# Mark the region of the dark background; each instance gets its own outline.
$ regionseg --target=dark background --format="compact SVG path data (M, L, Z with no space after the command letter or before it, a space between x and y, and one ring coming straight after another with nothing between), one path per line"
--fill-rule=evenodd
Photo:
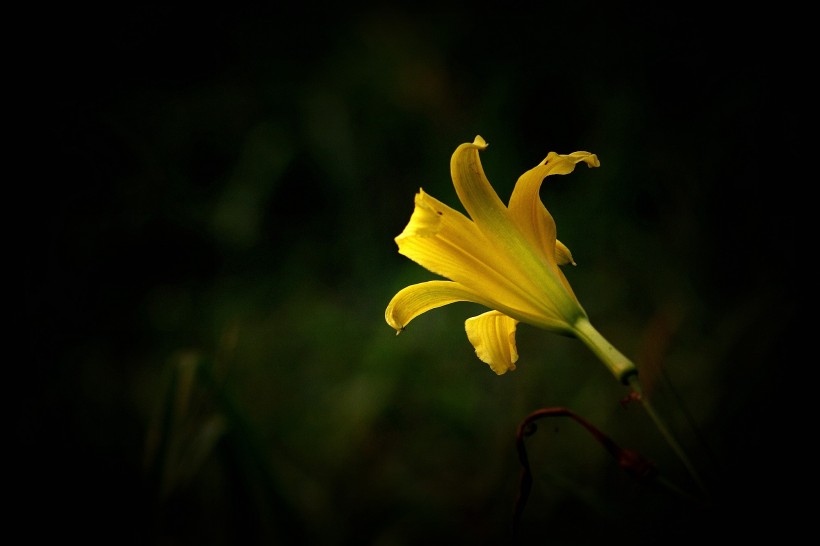
M400 287L435 277L398 254L393 239L407 223L418 187L460 209L448 174L454 148L480 134L491 144L481 160L500 197L506 201L517 177L551 152L593 151L602 166L547 180L541 194L578 264L567 275L596 328L641 367L646 386L690 453L712 494L709 507L626 475L580 427L565 418L543 422L528 443L535 479L520 531L522 544L676 544L712 537L742 539L791 530L789 505L776 517L768 510L801 472L788 450L792 420L799 415L786 380L794 381L796 300L797 168L808 162L797 138L804 110L800 67L807 37L793 12L727 13L695 8L624 8L577 1L527 10L386 8L331 10L312 7L253 10L156 6L36 13L9 23L23 27L13 109L23 117L21 187L24 218L10 237L22 244L25 352L12 366L14 449L23 462L12 469L14 515L33 539L50 533L99 544L508 544L520 469L514 443L516 427L527 414L541 407L567 407L656 463L663 477L700 499L701 494L639 406L619 403L628 393L581 343L523 325L518 329L519 369L499 378L476 358L462 323L482 309L461 303L423 315L398 338L383 319L384 306Z

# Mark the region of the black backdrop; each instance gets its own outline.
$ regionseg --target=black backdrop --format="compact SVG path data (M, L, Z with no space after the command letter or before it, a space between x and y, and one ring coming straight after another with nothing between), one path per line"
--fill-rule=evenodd
M767 514L785 486L804 472L789 452L798 409L796 355L798 229L807 160L799 139L807 110L802 82L805 34L792 12L725 14L712 9L614 7L580 1L518 11L477 6L461 9L272 7L254 10L158 6L34 13L11 22L21 31L14 52L11 109L23 126L12 134L21 171L7 181L24 206L8 235L21 253L26 334L23 355L11 357L15 450L24 461L13 501L33 535L56 532L88 542L151 544L328 544L505 543L519 474L511 437L519 420L540 406L569 406L601 424L611 436L644 450L681 482L687 480L649 422L616 403L625 393L578 344L521 326L519 370L498 379L476 360L461 328L470 311L455 306L426 315L398 339L382 320L384 307L397 288L433 277L397 255L392 239L405 225L418 187L457 206L448 173L448 158L457 145L481 133L491 145L481 158L500 195L506 199L517 176L549 152L594 151L603 165L546 183L542 195L579 264L567 274L599 330L636 361L665 360L669 414L688 415L686 437L715 491L717 509L707 512L634 485L565 422L536 480L523 540L536 544L687 542L707 531L745 538L790 525Z

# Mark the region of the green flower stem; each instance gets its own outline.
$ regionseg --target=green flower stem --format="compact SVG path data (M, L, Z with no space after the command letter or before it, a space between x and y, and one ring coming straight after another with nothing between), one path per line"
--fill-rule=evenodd
M587 318L579 318L574 325L574 334L589 347L592 351L607 367L614 375L618 381L624 384L629 384L630 378L637 375L637 369L633 362L632 362L604 338L594 327Z
M634 364L603 337L586 318L580 318L574 325L574 334L592 350L620 382L631 387L647 413L661 434L682 462L691 476L702 492L708 496L708 492L695 468L686 454L669 429L656 411L648 398L644 396L638 379L638 370Z
M708 499L709 494L696 469L688 457L685 452L654 408L649 398L643 395L637 374L633 374L628 379L628 384L633 390L643 407L667 442L684 465L694 481Z

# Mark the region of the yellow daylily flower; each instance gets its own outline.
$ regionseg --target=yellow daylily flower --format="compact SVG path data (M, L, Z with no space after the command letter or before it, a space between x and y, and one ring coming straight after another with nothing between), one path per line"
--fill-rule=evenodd
M475 302L490 310L465 322L466 334L480 359L499 375L515 369L518 356L515 339L516 326L521 322L582 340L607 366L617 379L625 383L636 370L634 364L607 342L593 326L559 266L575 263L568 248L556 239L556 224L538 196L545 176L571 173L580 161L597 168L600 164L596 154L579 151L564 156L551 151L543 161L518 179L508 205L504 205L486 178L478 153L489 146L480 135L473 142L460 145L451 157L451 175L458 196L469 217L439 201L420 189L415 198L415 208L405 229L395 239L401 254L448 280L434 280L409 286L399 291L388 304L385 313L386 322L399 333L415 318L424 312L455 302Z

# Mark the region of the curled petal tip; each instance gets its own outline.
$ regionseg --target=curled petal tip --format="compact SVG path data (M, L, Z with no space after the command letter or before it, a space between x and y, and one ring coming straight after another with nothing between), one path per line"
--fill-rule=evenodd
M488 147L488 143L484 140L484 138L479 135L477 135L474 140L473 144L478 147L482 149L486 149Z

